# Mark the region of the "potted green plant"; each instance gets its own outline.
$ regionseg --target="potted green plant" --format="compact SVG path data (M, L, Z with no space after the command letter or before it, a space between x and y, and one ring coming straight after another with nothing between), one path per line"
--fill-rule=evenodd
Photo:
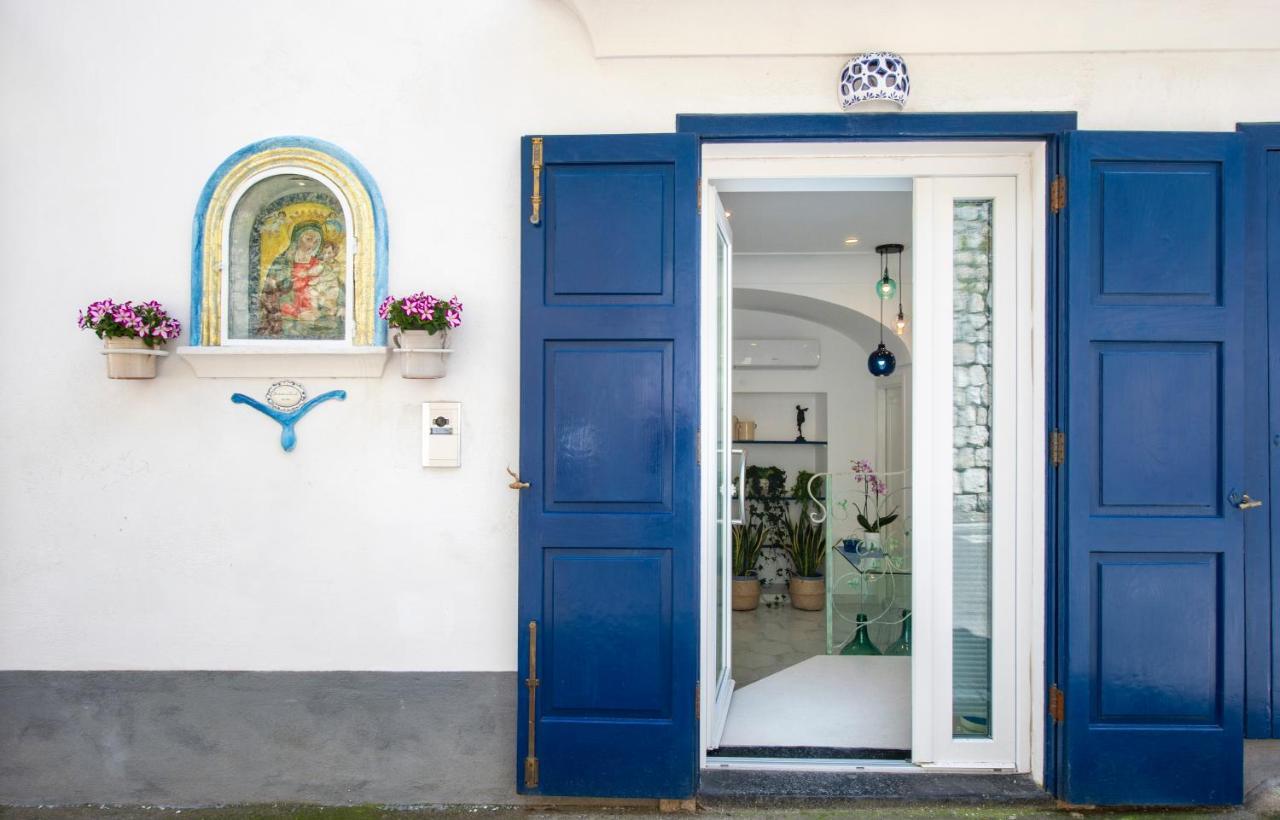
M758 522L749 521L742 524L735 524L732 528L733 550L733 562L732 607L733 611L749 611L758 608L761 591L761 582L757 572L764 546L765 530Z
M825 604L825 580L823 576L826 550L825 538L822 528L811 520L806 504L799 504L794 515L790 515L785 519L784 528L786 538L784 546L791 567L788 588L792 606L801 610L814 611L821 610Z

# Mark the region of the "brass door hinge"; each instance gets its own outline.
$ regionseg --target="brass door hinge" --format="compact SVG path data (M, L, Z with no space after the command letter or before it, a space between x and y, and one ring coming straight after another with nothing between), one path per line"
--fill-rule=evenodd
M1064 720L1065 710L1065 695L1055 684L1050 687L1049 694L1048 711L1050 716L1055 722L1060 723Z
M543 164L543 137L532 137L531 143L532 188L531 197L531 207L530 224L537 225L541 223L541 209L543 198L541 194L541 175Z
M1050 462L1053 467L1059 467L1065 462L1065 434L1061 431L1056 429L1050 432Z
M536 671L537 651L536 647L537 637L537 622L531 620L528 625L529 636L528 641L528 676L525 681L528 691L527 755L524 761L524 784L526 788L537 788L539 780L539 763L536 754L536 691L540 683Z
M696 204L698 214L702 214L703 186L702 178L699 178L696 183L696 197L697 201Z
M699 425L696 431L696 464L701 465L702 446L701 435L701 429Z
M1066 206L1066 178L1060 175L1054 178L1051 184L1050 193L1050 208L1052 213L1057 214Z
M700 681L695 686L695 719L701 721L701 686Z

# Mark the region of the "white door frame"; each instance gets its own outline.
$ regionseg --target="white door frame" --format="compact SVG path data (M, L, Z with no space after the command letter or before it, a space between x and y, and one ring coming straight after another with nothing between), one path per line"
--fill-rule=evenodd
M957 755L937 716L921 718L942 695L938 682L924 676L929 670L919 651L924 623L942 608L939 601L929 611L917 567L915 612L917 653L913 660L913 758L918 764L905 769L1016 769L1043 783L1045 617L1045 343L1044 334L1046 266L1045 205L1045 152L1043 142L921 142L709 143L702 148L702 184L705 191L718 180L735 191L828 190L864 188L869 178L933 177L1009 177L1014 181L1017 203L1017 275L1015 359L1017 363L1016 424L1002 426L995 436L1007 435L1017 463L1016 514L1011 523L1013 563L1006 583L1012 584L1008 613L993 613L996 618L1012 616L1012 678L1005 682L1012 697L1010 759L1003 755ZM703 601L703 659L713 650L714 605ZM764 768L831 769L831 762L774 761L743 765ZM703 267L703 329L716 328L714 300L708 315L706 301L709 268ZM714 485L714 460L702 460L703 500ZM715 361L706 357L708 332L702 333L702 373L714 373ZM711 721L702 720L701 764L705 767ZM927 270L919 254L928 239L915 237L915 271ZM912 427L917 437L913 462L921 459L919 415ZM916 527L925 513L924 500L916 488ZM714 217L714 208L702 207L704 223ZM704 664L702 681L714 676L714 657L709 671ZM862 770L873 768L862 762L850 765ZM704 449L709 432L705 423L702 432ZM922 394L916 393L914 407L921 407ZM715 568L704 563L704 575Z

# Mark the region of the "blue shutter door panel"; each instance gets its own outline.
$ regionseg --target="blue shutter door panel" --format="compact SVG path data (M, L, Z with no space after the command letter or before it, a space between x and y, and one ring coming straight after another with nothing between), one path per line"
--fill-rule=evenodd
M520 218L522 234L520 477L531 485L521 491L519 549L519 705L517 775L520 792L567 796L688 797L696 790L698 604L697 331L697 139L690 134L524 138ZM535 196L542 197L535 222Z
M1059 796L1079 804L1232 804L1243 797L1243 523L1245 515L1232 501L1243 488L1244 352L1243 182L1241 140L1236 134L1075 133L1067 134L1066 279L1066 533L1062 556L1066 592L1059 616L1066 648L1058 683L1066 694Z

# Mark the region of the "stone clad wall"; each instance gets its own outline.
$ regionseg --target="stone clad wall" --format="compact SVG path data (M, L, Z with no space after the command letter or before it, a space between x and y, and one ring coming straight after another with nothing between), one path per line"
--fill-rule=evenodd
M956 203L954 230L954 394L954 513L956 523L988 521L990 510L991 433L990 420L992 367L992 319L990 306L992 202L988 201L961 201Z

